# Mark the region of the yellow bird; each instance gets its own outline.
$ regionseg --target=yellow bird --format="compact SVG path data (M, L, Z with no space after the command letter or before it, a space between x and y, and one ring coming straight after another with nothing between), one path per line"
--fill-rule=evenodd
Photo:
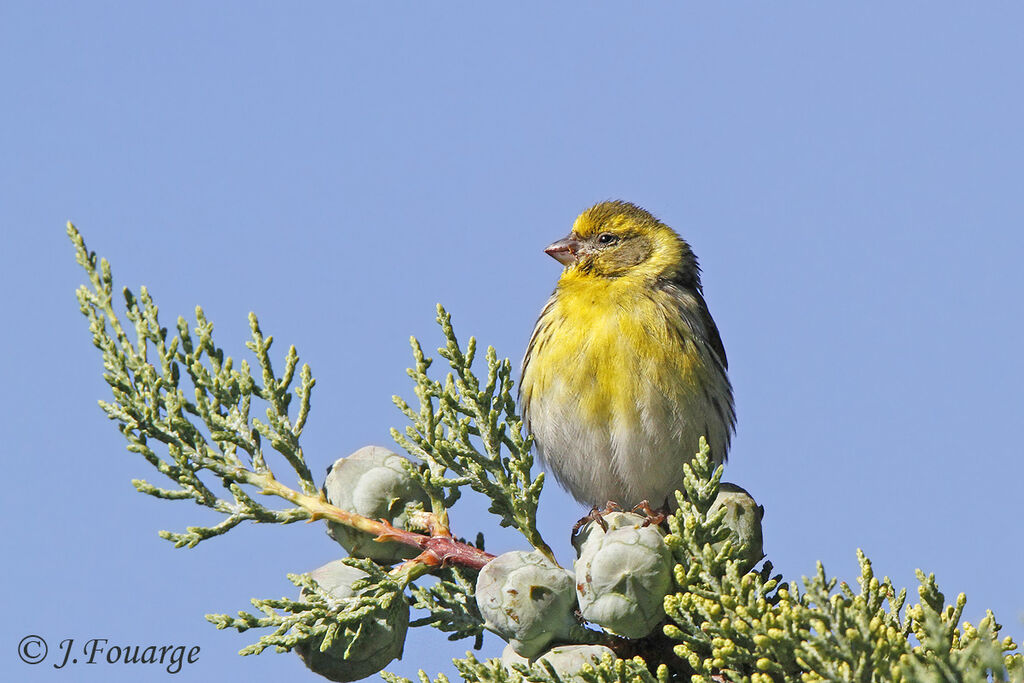
M608 201L589 208L576 219L570 234L544 250L564 266L556 287L538 319L523 361L519 400L527 429L533 434L540 459L577 501L601 507L610 500L629 507L647 500L652 506L674 505L673 491L682 487L682 466L697 451L700 436L706 436L715 462L725 461L735 423L732 389L727 376L727 359L720 335L704 301L698 262L689 245L677 233L645 210L625 201Z

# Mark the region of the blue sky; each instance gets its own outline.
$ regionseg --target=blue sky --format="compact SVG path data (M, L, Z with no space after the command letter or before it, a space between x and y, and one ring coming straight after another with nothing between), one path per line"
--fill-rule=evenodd
M104 3L6 2L0 10L0 203L6 300L0 409L6 432L3 522L9 619L4 619L0 670L21 680L69 680L67 671L20 663L13 652L23 635L129 644L199 644L201 656L176 679L273 681L304 676L295 655L236 656L257 635L217 632L202 615L248 608L248 598L292 595L285 573L307 571L340 555L319 525L240 529L191 550L176 550L155 533L215 519L195 505L152 500L133 491L131 478L155 478L95 406L110 394L73 294L82 279L63 231L74 220L91 247L111 260L118 285L149 285L167 323L203 304L226 351L242 356L250 309L283 348L294 343L318 379L304 449L314 472L366 443L389 445L388 427L402 424L390 395L410 396L408 335L435 347L434 303L447 305L462 336L474 335L517 363L559 268L541 249L567 232L577 212L603 198L624 198L651 210L687 237L702 262L706 295L728 351L740 422L726 478L747 487L765 507L765 551L788 579L810 574L819 559L835 577L855 579L857 547L871 556L876 570L913 589L915 567L934 573L949 598L966 591L971 622L992 607L1010 635L1024 637L1022 485L1024 191L1024 57L1018 36L1024 10L1008 3L734 3L438 4ZM418 630L392 672L453 672L449 660L469 647ZM551 481L541 507L545 535L568 559L568 529L581 510ZM164 680L163 671L79 664L74 680ZM456 534L494 530L471 500L452 511ZM514 536L491 532L492 552L524 547ZM497 655L501 645L489 637L482 656Z

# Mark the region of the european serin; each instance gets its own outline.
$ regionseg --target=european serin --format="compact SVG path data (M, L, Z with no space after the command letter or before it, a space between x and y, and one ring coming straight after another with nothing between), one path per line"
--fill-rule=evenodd
M546 252L565 266L555 290L538 319L523 362L520 396L525 423L535 438L540 458L561 484L580 502L600 506L610 501L629 506L648 500L652 505L672 504L671 493L681 487L682 465L694 455L701 436L706 436L715 462L725 461L735 422L732 388L726 374L727 360L720 336L703 298L698 263L689 245L672 229L638 206L622 201L598 203L578 216L569 235L547 247Z

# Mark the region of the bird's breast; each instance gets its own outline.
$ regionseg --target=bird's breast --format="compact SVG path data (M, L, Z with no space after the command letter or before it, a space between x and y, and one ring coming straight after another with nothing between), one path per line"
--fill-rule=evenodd
M601 286L576 286L560 289L553 304L538 324L543 333L535 342L531 360L523 379L524 390L528 389L533 401L571 404L579 418L600 423L636 423L644 419L642 408L651 409L668 401L674 403L681 400L695 388L694 376L699 362L697 351L680 336L666 313L665 302L657 302L657 292L615 286L604 281ZM621 424L631 428L637 424Z

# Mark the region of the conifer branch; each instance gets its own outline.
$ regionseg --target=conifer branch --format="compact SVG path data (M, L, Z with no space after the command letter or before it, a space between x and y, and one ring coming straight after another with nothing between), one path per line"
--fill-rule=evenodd
M486 354L487 378L482 384L472 370L477 341L471 336L463 352L455 335L448 312L438 304L437 320L446 342L437 352L447 360L451 371L442 383L426 374L433 361L425 355L416 337L411 338L415 366L407 371L416 384L415 392L420 404L416 411L401 397L395 396L394 402L411 423L403 433L393 429L391 434L397 443L430 466L425 472L415 474L439 506L450 507L460 497L458 487L466 485L491 500L489 511L498 516L501 525L517 528L532 546L553 559L553 554L536 527L536 513L543 484L543 472L533 476L532 437L525 436L522 420L516 413L509 359L498 360L494 347L488 347Z
M388 523L363 517L331 505L319 491L306 464L299 439L308 416L314 379L307 364L298 373L298 386L292 389L299 360L294 346L287 351L281 376L276 375L270 353L273 337L264 336L254 313L249 315L251 339L246 344L256 357L260 379L255 379L246 360L238 364L213 342L213 325L198 306L194 330L179 316L174 337L159 322L158 309L145 286L138 297L125 288L126 319L135 327L130 337L113 304L113 279L109 264L88 250L80 233L69 223L67 232L75 247L78 263L85 269L90 285L79 287L77 294L82 312L88 318L94 344L102 353L106 378L115 400L99 402L102 409L118 426L128 442L128 450L139 454L177 487L163 488L142 480L132 481L138 492L168 500L192 500L225 516L217 525L188 527L185 532L159 532L178 547L192 547L200 542L228 532L242 522L289 524L298 521L328 520L423 550L419 561L433 567L456 562L479 568L493 556L472 546L454 541L443 527L429 535L396 529ZM278 481L268 461L264 443L284 459L296 477L297 489ZM245 489L284 499L294 507L271 508L255 500ZM205 472L218 479L230 497L217 495L202 478ZM253 398L266 404L264 421L252 416ZM293 393L300 400L296 417L290 416ZM162 458L152 446L162 444L168 455Z
M207 616L219 628L269 630L241 654L255 654L269 649L297 651L311 669L338 680L354 680L378 671L402 652L411 606L426 612L410 625L436 627L456 638L479 638L485 627L507 638L518 661L478 660L471 655L454 662L464 680L482 683L554 683L570 679L592 683L847 681L912 683L1024 681L1024 657L990 612L976 625L961 621L967 598L961 593L948 605L933 576L918 572L920 602L907 606L907 592L876 576L869 560L858 550L860 575L854 587L828 576L820 563L811 578L785 583L761 557L760 512L756 536L740 534L723 504L722 467L714 468L706 441L683 471L683 488L661 544L664 619L654 612L655 631L641 638L624 638L610 625L602 632L587 630L567 606L568 625L537 646L533 632L504 633L486 596L477 601L477 578L495 572L487 586L500 588L498 598L529 595L532 602L502 614L517 628L544 612L547 586L539 578L542 563L571 586L537 530L537 509L544 475L532 475L531 442L514 407L510 363L488 346L484 378L474 375L475 338L460 347L447 312L439 305L437 319L445 341L439 352L450 368L443 381L428 376L432 361L413 337L415 408L397 396L394 401L411 424L392 436L423 464L385 454L402 462L386 475L405 472L419 487L416 500L395 499L407 518L372 519L333 505L314 482L300 444L316 380L291 347L275 372L271 344L251 313L248 347L255 361L237 363L213 343L212 324L198 307L193 327L179 317L173 334L159 323L158 310L148 291L123 291L126 325L115 310L110 265L86 249L82 236L70 223L67 230L90 283L77 291L114 398L99 405L125 436L128 446L171 483L166 489L141 479L132 481L138 491L165 500L190 500L221 513L219 523L160 534L181 548L224 534L244 522L287 524L302 520L324 520L420 550L406 562L349 558L290 578L300 597L252 600L255 611ZM451 535L448 512L466 486L487 497L500 524L516 528L539 553L521 553L534 559L487 566L494 556ZM588 663L568 665L553 654L561 648L588 647ZM287 500L286 508L264 505L256 494ZM514 574L528 590L508 592ZM550 621L539 619L542 635L553 633ZM287 465L289 484L274 474ZM409 680L384 673L389 683ZM610 565L626 557L617 549ZM421 670L419 683L432 683Z

